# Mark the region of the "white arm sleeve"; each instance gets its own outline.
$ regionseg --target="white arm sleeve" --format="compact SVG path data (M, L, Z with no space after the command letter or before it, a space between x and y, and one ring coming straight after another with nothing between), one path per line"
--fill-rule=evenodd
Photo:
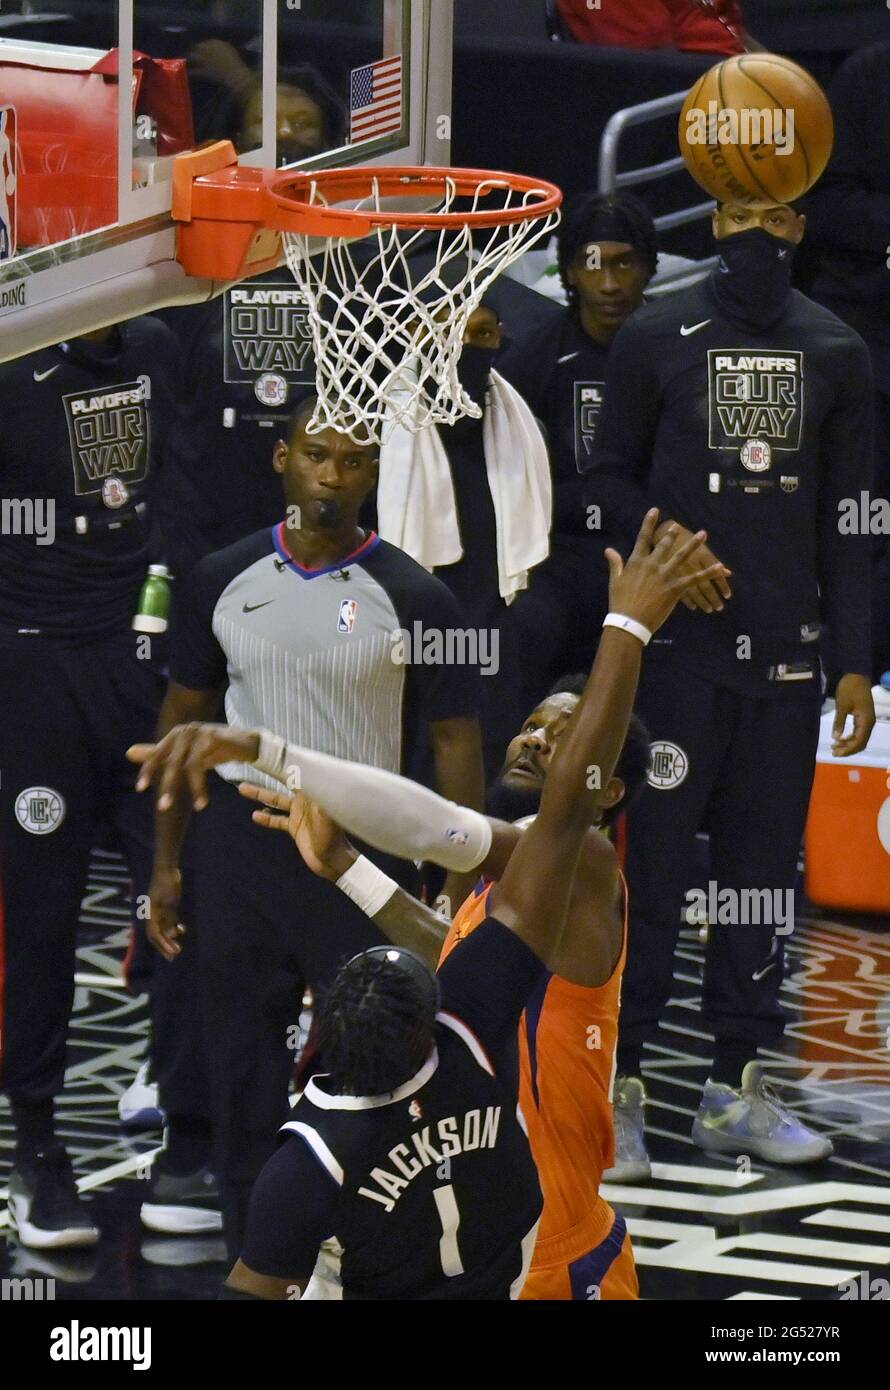
M449 870L465 872L477 867L486 858L492 842L492 827L486 816L447 800L419 784L392 773L289 744L277 736L263 731L260 740L260 753L253 766L318 803L344 830L380 850L406 859L429 860Z

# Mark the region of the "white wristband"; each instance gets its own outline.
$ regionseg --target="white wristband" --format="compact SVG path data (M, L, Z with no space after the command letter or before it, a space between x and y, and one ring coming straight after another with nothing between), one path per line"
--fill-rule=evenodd
M363 911L370 917L374 917L397 891L399 885L364 856L359 856L355 863L336 881L336 886L342 891Z
M603 623L603 627L614 627L626 631L641 641L644 646L648 645L652 637L652 632L641 623L627 616L614 612L609 612Z
M269 776L277 778L284 773L287 755L287 745L286 740L265 730L260 730L259 735L259 751L253 765Z

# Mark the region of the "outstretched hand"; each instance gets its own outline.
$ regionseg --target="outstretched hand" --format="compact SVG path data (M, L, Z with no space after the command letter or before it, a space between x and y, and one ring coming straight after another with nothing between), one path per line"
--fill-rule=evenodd
M192 723L175 727L158 744L136 744L127 749L126 755L129 761L140 764L142 768L136 783L136 790L144 791L154 782L158 789L157 809L160 813L169 810L181 794L187 791L195 810L202 810L207 804L206 772L214 767L232 761L253 763L259 753L260 733L227 725L204 723Z
M251 818L255 823L268 829L286 832L291 836L308 868L316 875L334 881L347 871L357 856L341 828L319 805L301 793L269 790L251 783L243 783L239 785L239 793L249 800L260 803L263 809L254 810Z
M646 515L632 553L625 564L618 552L610 548L604 552L610 569L609 602L611 610L633 619L654 632L666 621L679 601L690 591L708 582L724 582L729 572L721 562L715 561L698 568L690 568L689 561L702 547L707 537L705 531L690 533L681 544L677 545L677 532L682 529L671 523L656 540L660 511L652 508Z

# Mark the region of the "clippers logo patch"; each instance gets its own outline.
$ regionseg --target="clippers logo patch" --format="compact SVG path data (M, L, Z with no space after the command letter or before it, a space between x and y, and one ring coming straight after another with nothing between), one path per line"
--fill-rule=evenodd
M585 472L589 465L594 443L597 422L602 407L604 383L575 381L574 385L575 405L575 447L576 465L578 472Z
M686 778L689 768L687 754L677 745L664 739L651 743L651 765L647 780L651 787L658 790L672 789L680 785Z
M355 625L357 610L357 602L353 599L344 599L340 602L337 628L338 632L345 633L351 633Z
M254 390L257 399L263 404L274 407L279 407L286 403L288 396L288 384L284 377L276 373L265 373L256 380Z
M228 291L224 297L224 382L232 384L252 384L260 402L271 407L285 403L289 385L314 382L314 361L307 307L294 283L283 282L258 285L243 284Z
M42 835L52 833L63 822L65 814L65 801L61 794L50 788L34 786L23 790L16 799L15 812L18 822L29 834Z
M105 480L102 489L102 498L104 503L108 508L115 509L124 505L129 499L129 493L125 485L117 477L112 477Z
M719 450L749 451L750 462L742 461L751 472L768 468L773 450L789 451L799 449L802 427L803 382L803 353L797 352L756 354L718 349L708 351L709 377L709 448Z
M752 472L761 472L769 469L771 461L771 450L769 444L762 440L750 440L745 443L740 453L741 462L745 468Z
M0 106L0 262L14 257L17 250L17 116L15 106Z
M120 500L120 488L126 489L146 478L150 451L150 421L147 405L150 395L150 379L144 376L139 381L62 396L68 426L74 475L75 493L79 496L101 493L107 506L121 506L126 498ZM104 484L113 479L115 484L106 496Z

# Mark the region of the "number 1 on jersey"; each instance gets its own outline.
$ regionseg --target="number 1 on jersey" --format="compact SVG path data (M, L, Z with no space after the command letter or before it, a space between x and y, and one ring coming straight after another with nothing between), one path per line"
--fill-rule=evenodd
M433 1194L442 1227L442 1236L440 1240L440 1256L444 1274L450 1278L465 1273L461 1259L457 1241L457 1234L460 1221L460 1215L453 1186L449 1184L433 1190Z

